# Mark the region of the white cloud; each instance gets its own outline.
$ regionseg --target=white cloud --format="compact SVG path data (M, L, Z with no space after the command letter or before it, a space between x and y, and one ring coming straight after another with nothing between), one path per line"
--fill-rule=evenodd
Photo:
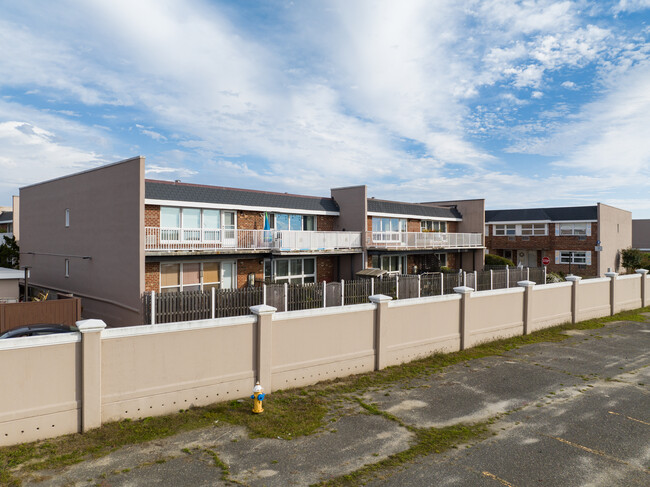
M623 12L634 12L650 8L650 0L619 0L618 4L613 7L612 11L616 14Z

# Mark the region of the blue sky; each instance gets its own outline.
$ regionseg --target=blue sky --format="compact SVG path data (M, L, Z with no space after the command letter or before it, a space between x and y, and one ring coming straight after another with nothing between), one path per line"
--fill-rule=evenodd
M145 155L148 178L328 196L330 187L367 184L372 197L410 201L485 198L487 208L535 207L605 203L632 211L634 218L650 218L650 0L584 1L427 0L379 1L278 1L134 0L0 1L0 206L22 186L137 155Z

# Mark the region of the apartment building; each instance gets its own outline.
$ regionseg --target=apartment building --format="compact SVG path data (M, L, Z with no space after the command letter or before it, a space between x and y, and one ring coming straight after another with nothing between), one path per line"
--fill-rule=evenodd
M486 211L485 224L486 246L489 253L510 259L517 265L532 267L541 266L545 257L549 259L548 270L587 276L601 276L609 270L621 271L620 251L631 245L631 212L599 203L593 206L492 210Z
M463 206L465 202L407 203L368 198L366 185L331 189L329 197L320 197L144 179L144 158L137 157L110 165L22 188L20 193L22 231L21 264L31 266L32 285L63 292L70 292L82 298L85 317L99 317L114 325L140 324L141 320L141 293L149 291L161 292L233 288L257 285L263 281L281 283L309 283L354 278L357 272L369 266L381 267L391 273L412 273L438 269L440 265L469 270L480 269L483 261L483 205ZM460 232L467 221L472 221L474 232ZM476 209L477 216L465 214Z
M18 223L19 207L19 200L18 196L12 196L12 206L6 206L0 207L0 246L4 241L4 237L15 237L17 242L19 239L19 227Z

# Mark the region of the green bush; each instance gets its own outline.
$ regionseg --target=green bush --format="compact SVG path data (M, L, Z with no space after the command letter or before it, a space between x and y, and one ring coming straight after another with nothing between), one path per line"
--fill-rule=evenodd
M516 267L515 266L514 262L506 258L491 254L485 254L485 265L492 266L503 266L507 265L512 267Z

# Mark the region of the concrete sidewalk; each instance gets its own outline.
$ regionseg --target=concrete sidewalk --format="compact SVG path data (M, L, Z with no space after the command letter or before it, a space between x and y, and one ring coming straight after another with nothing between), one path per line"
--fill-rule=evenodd
M563 342L528 345L504 354L451 366L429 377L387 386L344 403L344 407L332 414L331 421L319 433L290 440L249 438L243 428L220 424L141 445L127 447L109 455L60 470L24 476L22 485L55 486L130 486L163 485L212 486L240 484L254 486L308 485L339 477L408 449L415 442L415 430L491 420L489 436L441 453L421 457L395 468L379 468L363 481L373 485L456 485L460 486L597 485L650 485L650 323L616 322L597 330L571 331L572 336ZM359 403L370 404L389 415L369 414ZM219 465L219 460L228 466L228 476Z

